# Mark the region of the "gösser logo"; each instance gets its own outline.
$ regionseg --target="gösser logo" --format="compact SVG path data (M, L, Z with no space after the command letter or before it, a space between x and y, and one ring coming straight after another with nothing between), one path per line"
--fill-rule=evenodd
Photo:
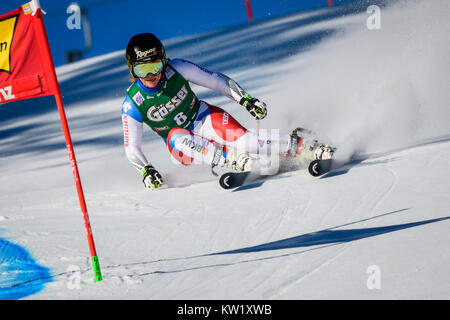
M165 120L167 115L169 114L183 102L189 93L184 85L183 86L174 97L165 104L161 104L160 106L152 106L148 109L147 114L148 119L152 121L159 122Z

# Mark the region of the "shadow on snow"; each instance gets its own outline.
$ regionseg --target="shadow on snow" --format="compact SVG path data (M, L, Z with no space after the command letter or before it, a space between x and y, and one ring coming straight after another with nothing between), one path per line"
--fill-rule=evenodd
M368 218L356 221L326 229L297 236L252 246L208 254L174 258L166 258L155 260L124 264L103 266L104 273L104 277L108 278L108 271L117 268L121 268L133 266L143 266L163 262L190 260L214 256L237 254L254 253L286 249L305 248L309 249L293 252L289 252L281 254L237 261L197 266L187 268L168 270L157 270L129 276L132 277L139 277L157 274L167 274L191 271L202 269L231 266L240 264L286 257L301 254L315 250L319 250L328 247L394 232L438 222L444 221L450 219L450 216L401 224L378 227L338 230L333 230L339 228L367 221L408 210L411 208L405 208ZM25 285L30 285L35 282L39 283L61 276L65 276L69 272L64 272L33 280L29 280L22 283L15 283L13 287L19 287ZM87 269L82 272L88 273L93 271Z

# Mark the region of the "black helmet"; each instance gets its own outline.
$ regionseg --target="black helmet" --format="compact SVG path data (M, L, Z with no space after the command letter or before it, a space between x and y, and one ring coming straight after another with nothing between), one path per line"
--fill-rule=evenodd
M133 77L137 77L136 76L133 71L133 67L137 64L159 60L161 59L165 68L166 64L166 56L164 47L162 43L156 36L151 33L142 33L134 36L130 39L126 49L126 58L128 66L130 73Z

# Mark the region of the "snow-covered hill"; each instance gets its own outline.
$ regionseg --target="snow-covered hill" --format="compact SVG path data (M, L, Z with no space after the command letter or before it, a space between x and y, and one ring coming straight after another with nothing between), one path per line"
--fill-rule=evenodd
M164 177L168 187L155 192L145 190L138 172L128 163L123 150L121 119L121 104L129 81L122 51L57 68L104 280L95 284L81 214L56 107L51 97L0 105L0 299L417 299L448 299L450 295L449 207L450 117L448 18L450 7L448 1L401 1L391 7L381 6L381 30L367 29L367 4L339 6L165 41L169 57L181 57L232 77L251 93L268 103L269 116L261 122L262 129L278 129L284 133L299 125L320 133L322 138L339 147L338 158L347 159L355 151L365 154L365 160L353 162L318 179L303 171L289 172L231 192L222 190L207 166L181 167L172 161L161 140L147 129L143 149ZM215 93L193 86L199 97L226 109L249 129L256 124L241 107Z

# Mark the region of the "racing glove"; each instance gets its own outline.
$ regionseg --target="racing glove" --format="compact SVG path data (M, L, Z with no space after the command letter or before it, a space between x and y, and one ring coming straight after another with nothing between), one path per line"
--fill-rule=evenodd
M151 165L147 165L141 169L141 173L143 176L143 182L146 188L153 190L160 188L163 183L163 180L161 174Z
M244 94L246 95L240 99L239 104L243 106L244 106L251 115L257 120L259 120L265 118L267 114L267 108L265 103L260 101L257 99L252 97L248 94Z

